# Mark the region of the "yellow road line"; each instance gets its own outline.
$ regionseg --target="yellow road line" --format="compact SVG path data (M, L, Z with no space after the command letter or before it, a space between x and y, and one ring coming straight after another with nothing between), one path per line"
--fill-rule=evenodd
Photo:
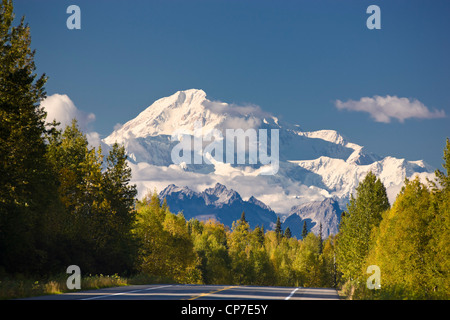
M199 298L202 297L216 293L227 290L233 288L237 287L235 286L230 286L228 287L227 287L217 290L206 293L201 294L194 297L192 297L189 299L187 300L194 300Z

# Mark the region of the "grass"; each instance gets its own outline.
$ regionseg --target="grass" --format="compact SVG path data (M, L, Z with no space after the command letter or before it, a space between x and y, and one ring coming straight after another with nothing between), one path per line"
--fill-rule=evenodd
M68 275L66 274L62 274L48 279L40 280L30 279L19 275L12 278L5 278L0 280L0 300L15 299L37 296L44 295L58 294L76 291L97 289L109 287L123 286L139 284L160 283L173 283L172 279L166 279L140 274L130 277L122 277L116 274L114 275L93 275L83 276L81 279L81 290L68 290L66 283Z

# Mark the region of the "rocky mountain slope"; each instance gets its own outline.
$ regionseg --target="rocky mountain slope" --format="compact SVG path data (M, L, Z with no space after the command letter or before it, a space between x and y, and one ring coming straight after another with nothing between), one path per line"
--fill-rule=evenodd
M276 213L263 203L252 196L248 201L244 201L237 192L219 183L212 188L208 188L201 192L196 192L186 187L178 187L172 184L163 190L159 195L161 200L165 199L171 211L175 213L182 212L184 216L187 220L194 218L205 221L211 219L221 222L228 226L232 226L233 221L240 219L242 212L245 212L246 219L249 223L251 228L258 226L263 226L267 229L271 230L277 219Z

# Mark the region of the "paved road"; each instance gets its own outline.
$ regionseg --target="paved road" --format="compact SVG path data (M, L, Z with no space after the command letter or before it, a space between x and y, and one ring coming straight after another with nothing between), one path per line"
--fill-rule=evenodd
M56 295L52 295L29 298L35 300L255 300L335 300L339 298L336 290L331 288L311 288L247 286L197 285L139 285L101 289L97 290L81 291Z

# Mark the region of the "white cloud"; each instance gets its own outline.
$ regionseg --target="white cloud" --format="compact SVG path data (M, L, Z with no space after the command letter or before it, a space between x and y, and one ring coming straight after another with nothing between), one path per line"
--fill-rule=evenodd
M59 129L64 129L67 125L71 125L73 118L77 119L79 128L86 136L90 145L95 147L101 144L100 134L92 130L91 125L96 119L95 115L92 113L88 113L78 109L70 98L64 94L53 94L42 101L41 105L47 113L46 122L50 123L55 120L60 123Z
M42 101L41 106L46 110L47 114L46 122L51 122L55 119L61 123L59 127L64 128L72 123L72 119L76 118L79 126L82 131L86 131L88 128L88 124L92 123L95 119L95 115L92 113L87 113L81 110L79 110L68 96L64 94L53 94Z
M257 105L249 104L242 106L235 104L231 104L225 103L218 101L213 101L205 100L203 103L208 109L217 114L221 114L226 113L232 116L239 116L239 117L252 115L255 116L262 117L266 116L270 116L270 114L264 111Z
M439 118L443 118L446 116L444 110L436 110L430 111L423 103L416 99L400 98L396 96L391 96L387 95L386 97L378 96L374 96L373 98L367 97L362 97L359 101L349 100L345 102L338 100L335 103L337 109L341 110L360 111L369 113L376 122L380 122L389 123L394 118L403 123L405 119L412 118L426 119Z
M207 109L214 113L218 115L227 114L227 116L225 120L220 127L220 129L241 129L246 130L250 128L257 128L262 123L260 118L267 117L272 117L269 113L263 111L259 106L251 104L240 106L240 105L224 103L219 101L212 101L206 100L202 103Z

